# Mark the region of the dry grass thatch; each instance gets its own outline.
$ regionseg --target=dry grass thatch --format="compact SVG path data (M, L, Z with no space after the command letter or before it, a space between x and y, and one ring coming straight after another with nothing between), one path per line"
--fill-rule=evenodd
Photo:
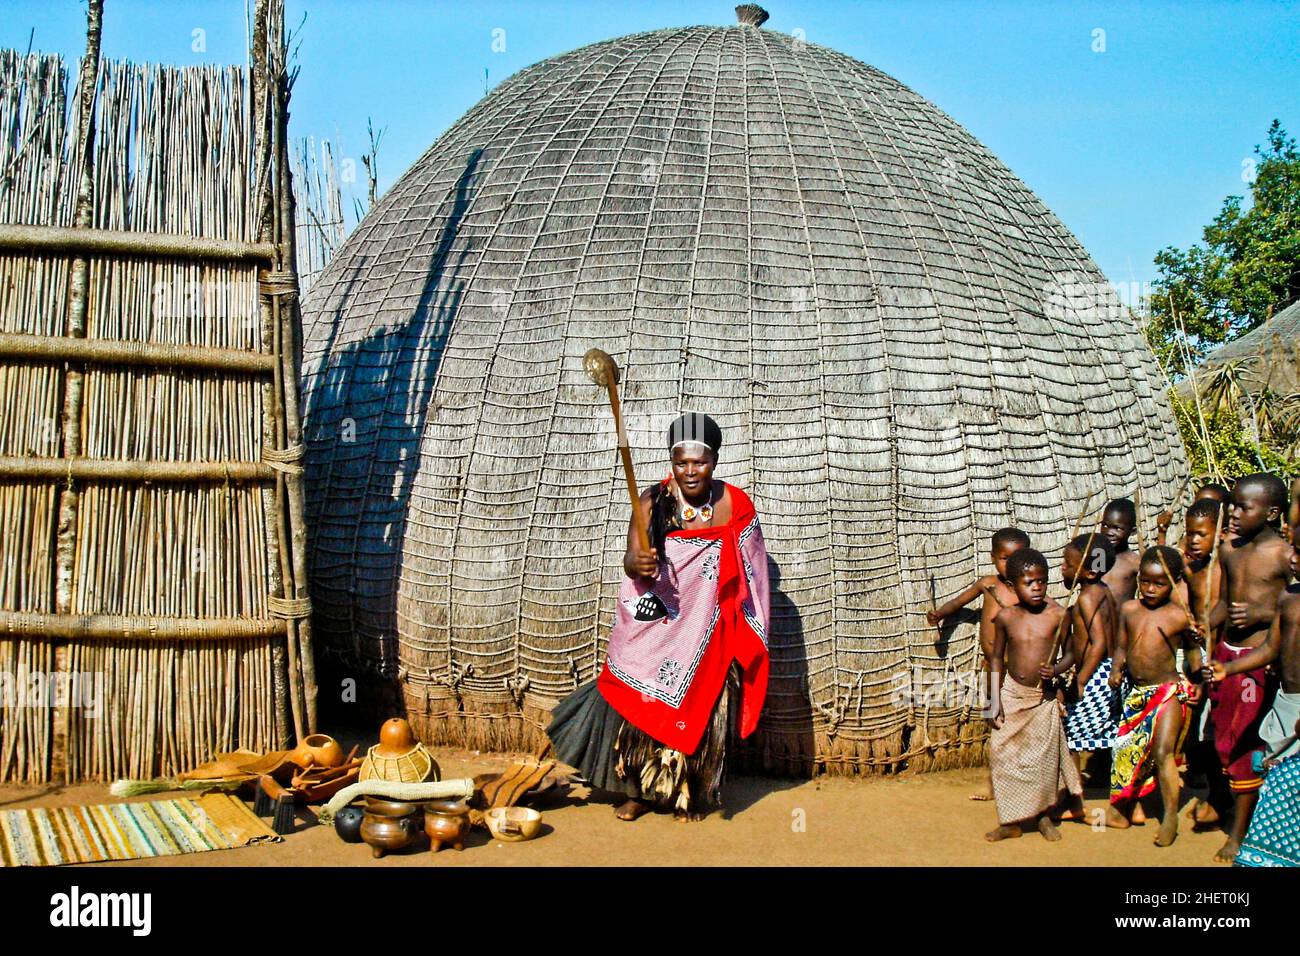
M971 679L978 651L969 621L938 635L922 615L986 569L989 534L1015 523L1056 556L1088 493L1141 494L1147 522L1170 500L1186 463L1151 353L1080 244L1019 180L953 120L890 77L833 51L751 26L668 30L620 38L538 63L506 81L449 129L362 222L318 282L305 307L308 499L316 628L345 671L397 679L424 739L503 748L535 746L550 705L598 672L612 619L629 514L608 416L580 361L591 346L618 359L634 457L642 484L667 473L661 430L683 408L711 413L726 432L719 474L754 496L775 562L773 677L761 734L747 749L753 762L779 772L945 767L983 759L983 724L952 689ZM1079 308L1073 294L1104 289Z

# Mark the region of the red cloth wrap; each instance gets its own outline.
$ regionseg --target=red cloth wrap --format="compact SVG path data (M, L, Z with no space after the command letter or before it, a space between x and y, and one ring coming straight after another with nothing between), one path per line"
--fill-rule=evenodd
M726 525L694 530L673 531L668 534L658 576L653 582L624 578L620 591L616 621L610 636L607 659L598 680L598 690L616 712L655 740L689 755L697 750L734 659L742 670L741 703L737 718L739 736L748 737L756 728L765 699L769 670L768 647L769 597L766 552L755 509L747 494L730 484L732 518ZM651 590L665 607L668 615L647 621L636 619L639 603Z
M1266 669L1261 667L1231 675L1211 686L1208 696L1210 701L1215 744L1221 763L1234 791L1246 791L1259 788L1263 781L1251 766L1251 754L1264 746L1258 732L1264 714L1266 697ZM1214 660L1226 664L1256 649L1233 646L1221 640L1214 647Z

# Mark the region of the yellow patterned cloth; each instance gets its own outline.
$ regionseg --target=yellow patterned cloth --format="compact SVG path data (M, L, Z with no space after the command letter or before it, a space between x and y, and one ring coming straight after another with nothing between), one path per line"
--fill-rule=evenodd
M1179 682L1169 682L1164 684L1133 686L1125 696L1122 716L1118 727L1112 760L1110 801L1116 803L1146 796L1155 789L1154 733L1158 717L1172 708L1176 709L1180 723L1174 755L1180 754L1189 726L1186 688Z

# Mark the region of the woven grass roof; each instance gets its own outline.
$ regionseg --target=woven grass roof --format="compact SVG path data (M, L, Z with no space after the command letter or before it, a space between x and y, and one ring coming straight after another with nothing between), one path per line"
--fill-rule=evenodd
M1198 369L1198 378L1226 365L1235 363L1240 367L1242 384L1253 393L1267 387L1277 394L1285 394L1295 389L1300 382L1300 299L1275 314L1267 322L1210 353ZM1190 381L1185 381L1180 389L1181 395L1190 396Z
M1008 523L1025 528L1043 550L1056 555L1088 494L1141 494L1151 515L1169 500L1186 463L1151 354L1083 248L1028 188L955 121L888 75L835 51L753 26L668 29L603 42L533 65L501 84L444 133L360 224L306 302L305 376L313 588L318 630L343 662L402 680L407 706L424 736L497 747L534 744L547 707L598 672L615 603L629 512L605 398L582 372L581 356L595 345L617 358L641 485L667 474L662 428L684 408L711 413L726 432L718 474L754 496L775 562L773 680L757 753L771 769L856 768L950 764L978 758L983 723L958 701L925 691L973 674L977 648L968 622L938 635L921 614L986 570L989 534Z

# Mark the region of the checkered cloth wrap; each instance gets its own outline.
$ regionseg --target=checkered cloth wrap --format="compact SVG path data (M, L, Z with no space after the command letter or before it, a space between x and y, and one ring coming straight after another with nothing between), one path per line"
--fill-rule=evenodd
M732 519L724 526L668 533L657 579L651 582L624 578L620 589L616 620L610 635L607 659L597 684L604 699L626 720L665 746L693 755L701 740L733 658L742 670L742 697L738 715L739 736L746 737L756 728L766 692L768 675L769 579L764 537L752 502L742 490L728 485L732 498Z
M1087 682L1079 699L1067 703L1065 722L1068 748L1075 752L1108 750L1114 745L1116 725L1111 716L1111 690L1108 683L1112 670L1112 659L1104 658Z

